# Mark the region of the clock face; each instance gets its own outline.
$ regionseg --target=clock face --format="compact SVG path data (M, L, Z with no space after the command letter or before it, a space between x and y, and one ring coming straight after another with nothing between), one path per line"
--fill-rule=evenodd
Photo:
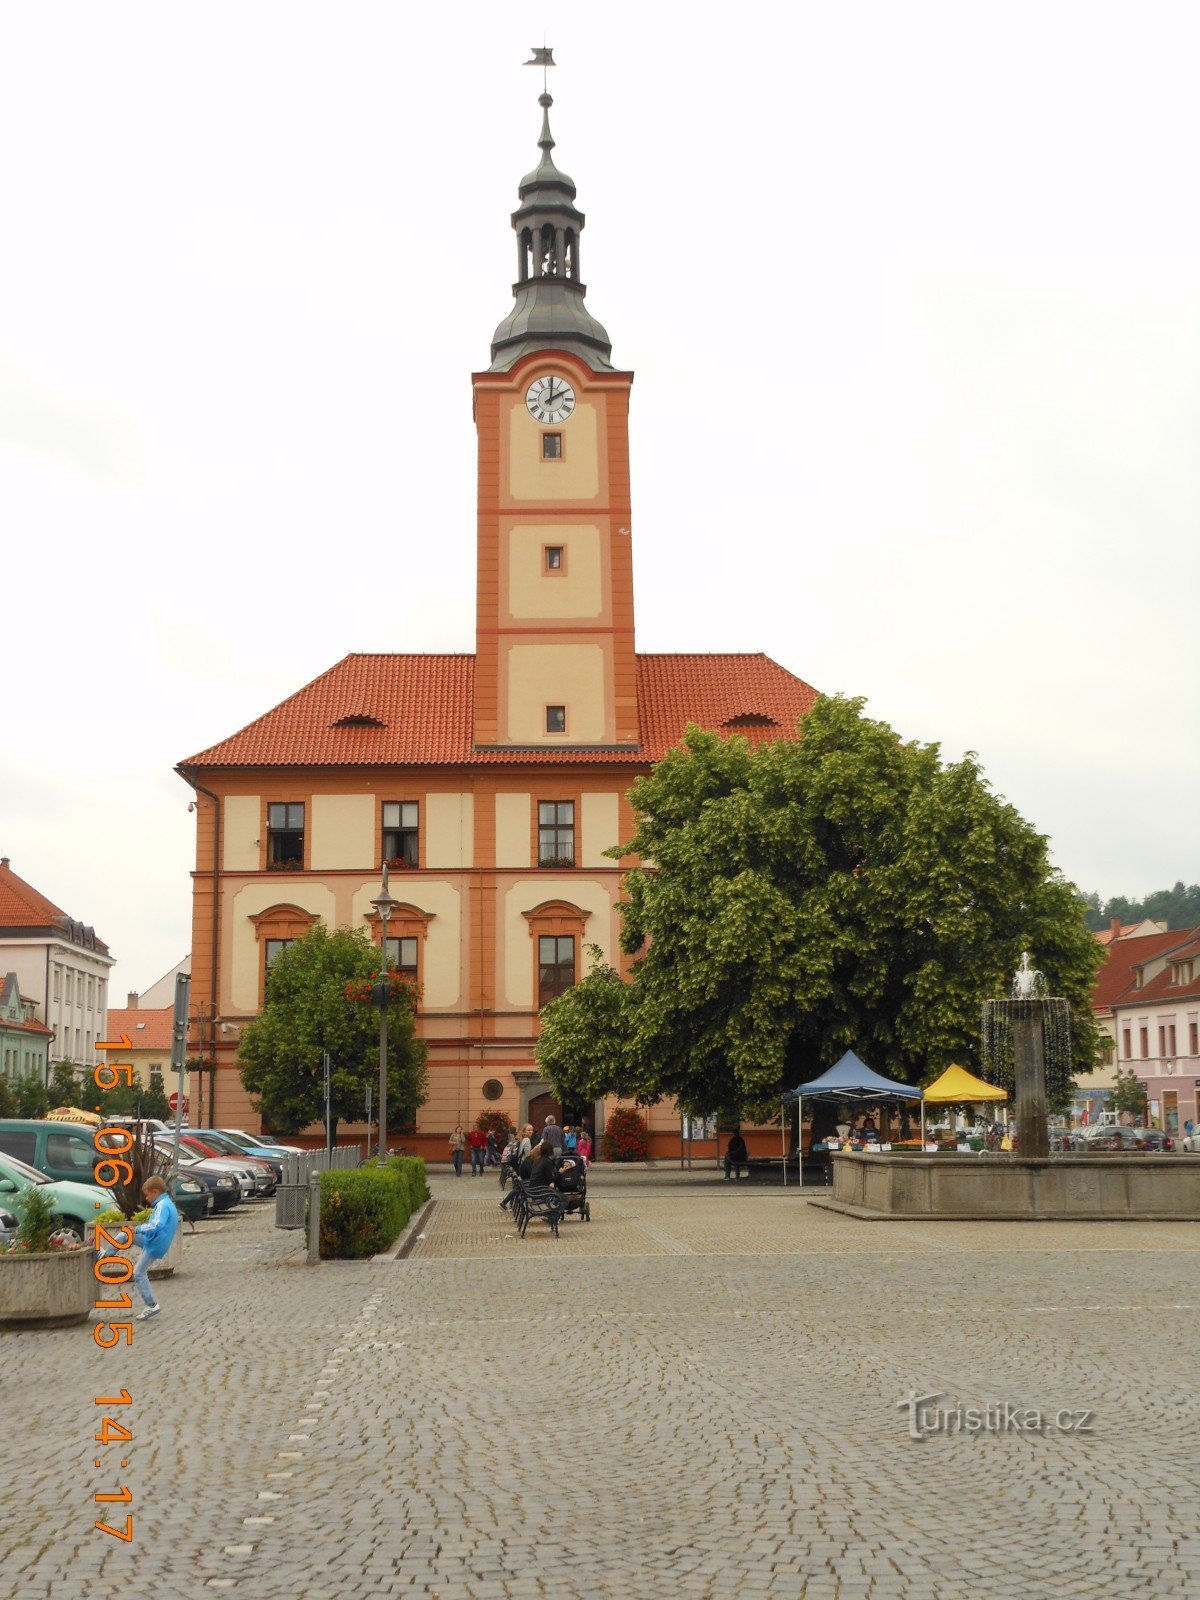
M576 405L576 394L564 378L553 375L543 375L534 380L527 391L526 404L531 415L537 422L545 424L565 422L571 415Z

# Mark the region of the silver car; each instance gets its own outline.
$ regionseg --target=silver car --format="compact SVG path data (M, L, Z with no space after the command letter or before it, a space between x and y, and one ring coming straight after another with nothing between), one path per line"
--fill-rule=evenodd
M239 1186L240 1198L244 1201L254 1197L256 1190L256 1180L253 1171L232 1159L204 1157L200 1160L206 1168L215 1172L224 1172L234 1177ZM174 1141L170 1139L160 1139L155 1141L156 1149L170 1157L175 1153ZM180 1153L181 1161L194 1159L194 1153L185 1147Z

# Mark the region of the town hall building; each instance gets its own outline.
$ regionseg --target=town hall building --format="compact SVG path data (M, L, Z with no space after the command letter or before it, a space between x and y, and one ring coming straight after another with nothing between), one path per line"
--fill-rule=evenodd
M619 967L620 866L605 853L634 834L628 787L681 740L689 723L754 742L794 736L817 691L762 654L638 654L635 647L629 431L632 372L612 365L610 336L587 308L575 183L554 163L549 94L541 94L540 162L518 185L514 306L493 334L490 366L472 376L477 447L477 622L474 654L351 654L246 727L178 765L196 795L197 849L193 878L192 1011L201 1019L190 1052L216 1060L203 1091L203 1119L221 1126L260 1126L238 1075L239 1032L262 1008L266 970L277 952L317 922L381 932L372 904L386 863L397 908L386 929L392 959L420 983L419 1030L428 1045L428 1097L406 1146L441 1157L449 1130L491 1108L540 1127L547 1113L590 1116L601 1133L605 1106L561 1108L535 1068L540 1008L584 974L589 944ZM679 1120L669 1104L651 1110L652 1147L678 1150Z

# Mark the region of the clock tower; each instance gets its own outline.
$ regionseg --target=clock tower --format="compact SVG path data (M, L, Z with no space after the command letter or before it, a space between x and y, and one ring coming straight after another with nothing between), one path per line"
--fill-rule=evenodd
M511 217L518 247L513 309L494 332L489 369L472 376L478 442L477 647L474 685L474 748L636 751L639 741L632 579L628 406L633 374L613 369L608 334L586 309L579 250L585 219L575 204L576 186L554 163L549 117L552 97L542 92L541 162L519 183L519 206Z

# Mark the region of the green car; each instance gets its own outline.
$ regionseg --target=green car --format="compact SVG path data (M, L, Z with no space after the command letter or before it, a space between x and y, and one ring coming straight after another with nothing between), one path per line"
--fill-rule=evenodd
M170 1192L182 1220L192 1223L202 1219L211 1212L213 1203L211 1194L202 1183L190 1176L179 1174L170 1180Z
M54 1181L17 1158L0 1154L0 1204L8 1203L6 1209L12 1209L11 1201L30 1185L40 1185L59 1219L61 1227L72 1232L81 1240L86 1240L97 1216L111 1206L111 1194L102 1187L71 1181Z

